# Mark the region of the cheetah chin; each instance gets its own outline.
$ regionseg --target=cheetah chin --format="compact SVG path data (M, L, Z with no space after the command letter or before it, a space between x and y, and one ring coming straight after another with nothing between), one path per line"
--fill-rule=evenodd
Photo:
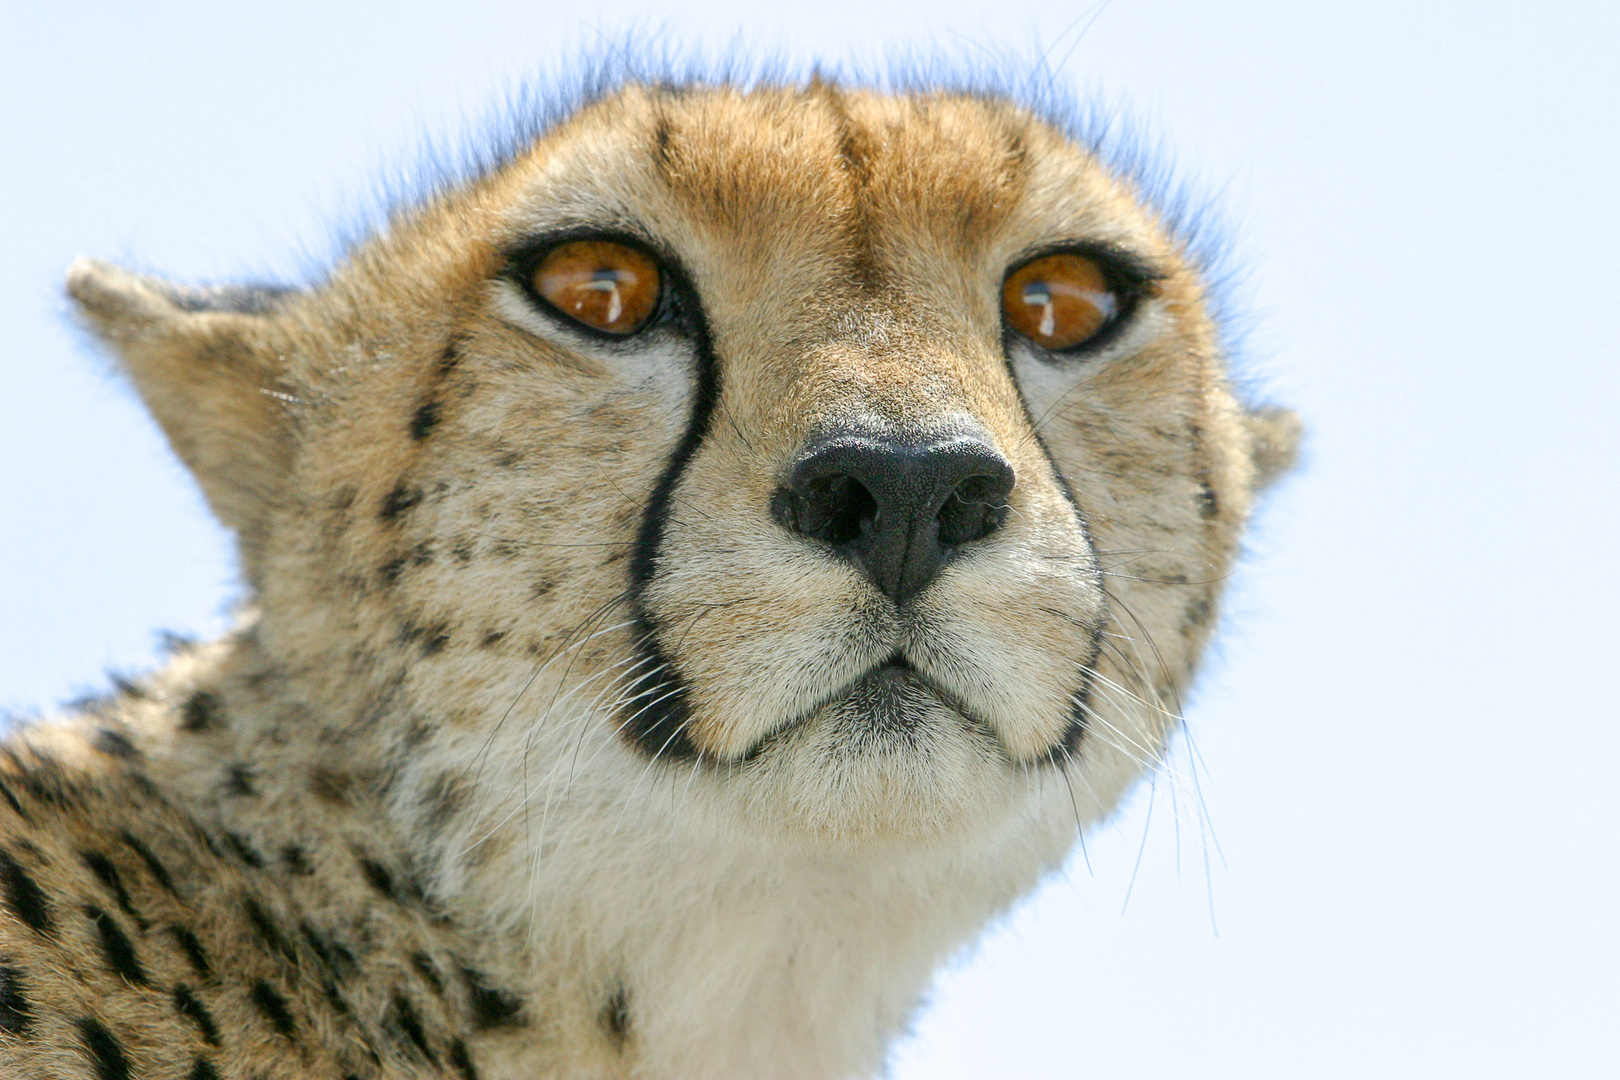
M1203 258L1161 197L1059 114L992 90L887 92L815 78L745 86L608 75L561 118L404 207L309 288L180 286L85 259L67 287L238 541L247 601L240 625L219 642L179 646L167 666L102 700L15 731L0 754L0 1076L243 1079L832 1078L878 1074L942 964L1062 862L1077 836L1159 761L1211 628L1256 492L1289 465L1300 430L1290 413L1245 405L1232 387Z

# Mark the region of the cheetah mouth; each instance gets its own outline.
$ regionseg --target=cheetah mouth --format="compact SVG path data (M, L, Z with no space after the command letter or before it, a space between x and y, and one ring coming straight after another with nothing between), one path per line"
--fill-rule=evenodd
M922 672L898 651L827 695L824 699L760 739L743 757L757 759L778 743L811 725L828 725L847 751L900 751L919 748L943 726L994 738L992 728L954 695Z

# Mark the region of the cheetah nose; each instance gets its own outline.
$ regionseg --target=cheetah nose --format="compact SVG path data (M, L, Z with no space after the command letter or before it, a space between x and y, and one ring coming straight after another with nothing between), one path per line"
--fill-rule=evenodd
M785 486L777 490L771 502L772 517L786 528L835 547L860 566L871 581L898 605L904 605L929 585L958 546L985 538L1002 525L1016 477L1010 463L982 438L968 434L918 443L862 434L838 434L814 442L795 464Z

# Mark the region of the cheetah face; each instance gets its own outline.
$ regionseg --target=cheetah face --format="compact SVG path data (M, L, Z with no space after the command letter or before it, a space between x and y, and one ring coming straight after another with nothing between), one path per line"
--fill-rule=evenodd
M276 301L269 316L234 312L203 328L261 365L250 378L292 404L273 438L238 439L220 467L189 454L217 507L238 528L264 613L262 638L299 670L329 670L333 699L383 685L440 725L439 756L530 770L535 753L609 801L652 775L678 777L691 798L734 819L823 833L926 835L1019 806L1055 772L1094 817L1160 752L1207 629L1249 502L1262 437L1230 393L1197 272L1133 188L1050 127L1010 104L963 97L898 97L809 89L665 92L633 87L588 107L502 167L398 220L314 293ZM330 641L346 641L354 659L337 671Z

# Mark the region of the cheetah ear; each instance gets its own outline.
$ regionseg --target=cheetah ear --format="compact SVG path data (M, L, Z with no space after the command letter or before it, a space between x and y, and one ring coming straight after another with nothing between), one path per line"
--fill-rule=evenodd
M88 325L121 357L122 365L179 456L194 473L216 515L240 537L247 574L252 579L266 511L277 502L293 453L293 429L287 403L285 363L275 343L273 311L288 299L290 290L252 287L186 288L131 273L104 262L80 259L70 268L65 286Z
M1293 410L1267 406L1247 412L1244 417L1251 439L1251 453L1254 466L1254 488L1257 492L1265 489L1295 466L1304 433L1302 421Z

